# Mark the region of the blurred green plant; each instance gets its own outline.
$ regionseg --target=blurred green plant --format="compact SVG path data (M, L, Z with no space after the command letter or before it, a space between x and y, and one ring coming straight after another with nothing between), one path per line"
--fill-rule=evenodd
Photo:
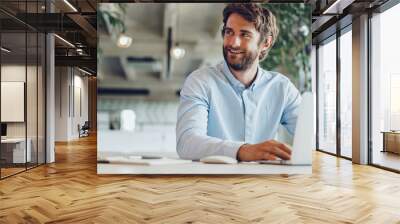
M109 7L99 7L97 18L98 18L98 28L101 30L111 34L115 34L124 33L126 30L125 22L124 21L126 13L127 3L115 3L111 4L108 4ZM98 42L97 47L97 56L98 62L101 56L102 52L102 50L100 44Z
M309 4L299 3L281 3L277 4L273 3L265 4L263 5L267 8L276 16L277 22L280 32L276 41L265 60L261 62L261 65L264 69L277 71L289 77L294 84L298 87L300 91L311 90L311 70L310 66L311 42L311 7Z
M99 25L99 27L101 27L107 30L107 29L111 28L112 29L117 29L121 32L125 32L126 28L124 21L124 19L126 12L126 3L116 3L111 5L113 9L100 7L98 11Z

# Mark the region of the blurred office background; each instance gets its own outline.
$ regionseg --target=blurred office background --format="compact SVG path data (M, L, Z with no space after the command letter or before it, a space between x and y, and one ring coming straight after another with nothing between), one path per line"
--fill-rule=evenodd
M226 4L159 4L149 3L143 4L99 3L98 22L98 146L99 157L104 153L153 154L171 156L177 156L176 151L175 127L179 102L179 92L186 77L193 71L203 66L214 65L223 60L221 31L222 27L222 11ZM265 69L278 71L288 76L301 92L312 89L311 76L309 61L311 50L311 8L304 4L270 4L266 6L276 14L281 32L279 38L267 59L261 64ZM285 131L281 129L281 135L285 136Z
M78 140L84 127L92 133L96 134L97 116L97 58L99 62L99 94L100 150L124 150L128 152L138 150L175 151L175 128L178 92L186 75L196 68L221 61L221 50L222 40L220 36L222 5L216 4L100 4L96 2L116 2L116 0L55 1L51 0L0 0L0 68L1 110L0 179L11 176L42 164L55 162L55 146ZM400 172L400 101L396 99L400 92L400 67L396 55L400 50L398 41L400 34L395 28L400 18L400 5L398 0L306 0L312 11L302 4L267 4L277 16L281 34L269 56L262 66L270 70L276 70L288 76L301 91L312 88L316 96L316 150L358 163L371 165ZM81 148L77 147L72 151L80 156ZM312 34L312 47L310 55L309 43ZM8 115L19 117L12 120ZM101 137L109 133L108 139ZM310 61L313 69L309 71Z

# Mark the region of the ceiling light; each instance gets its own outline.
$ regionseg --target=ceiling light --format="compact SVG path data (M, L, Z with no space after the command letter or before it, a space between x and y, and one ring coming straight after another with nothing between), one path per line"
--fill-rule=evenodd
M68 45L74 48L75 48L75 45L74 45L65 39L60 36L56 34L53 35Z
M74 12L78 12L78 10L69 2L67 1L69 0L64 0L64 1Z
M6 48L2 47L0 48L2 52L3 51L7 53L10 53L12 51Z
M171 51L172 51L172 54L175 59L180 59L184 57L185 55L185 49L181 47L180 48L178 44L174 46Z
M84 73L91 76L92 74L93 76L93 74L85 70L78 67L78 71L79 70Z
M343 12L343 10L353 3L356 0L337 0L333 2L328 8L324 10L322 14L326 15L331 14L337 14L335 15L342 14Z
M118 38L117 42L117 46L121 48L127 48L131 45L132 41L132 38L122 33L121 33Z
M322 14L332 13L331 12L331 10L335 8L333 7L337 7L336 6L340 1L341 0L337 0L326 9L324 11Z

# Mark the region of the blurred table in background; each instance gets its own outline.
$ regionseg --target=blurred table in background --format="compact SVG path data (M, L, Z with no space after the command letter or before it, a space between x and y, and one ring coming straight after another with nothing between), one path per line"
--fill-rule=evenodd
M383 151L381 152L390 152L398 154L400 154L400 131L384 131L383 134Z

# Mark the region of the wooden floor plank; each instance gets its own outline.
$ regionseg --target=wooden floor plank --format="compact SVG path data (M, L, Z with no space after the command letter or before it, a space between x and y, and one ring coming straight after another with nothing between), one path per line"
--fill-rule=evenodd
M224 175L220 176L170 175L96 175L96 137L92 136L78 141L56 144L56 163L42 166L0 181L0 223L400 223L400 175L373 167L352 164L350 161L341 159L319 152L314 152L313 175Z

